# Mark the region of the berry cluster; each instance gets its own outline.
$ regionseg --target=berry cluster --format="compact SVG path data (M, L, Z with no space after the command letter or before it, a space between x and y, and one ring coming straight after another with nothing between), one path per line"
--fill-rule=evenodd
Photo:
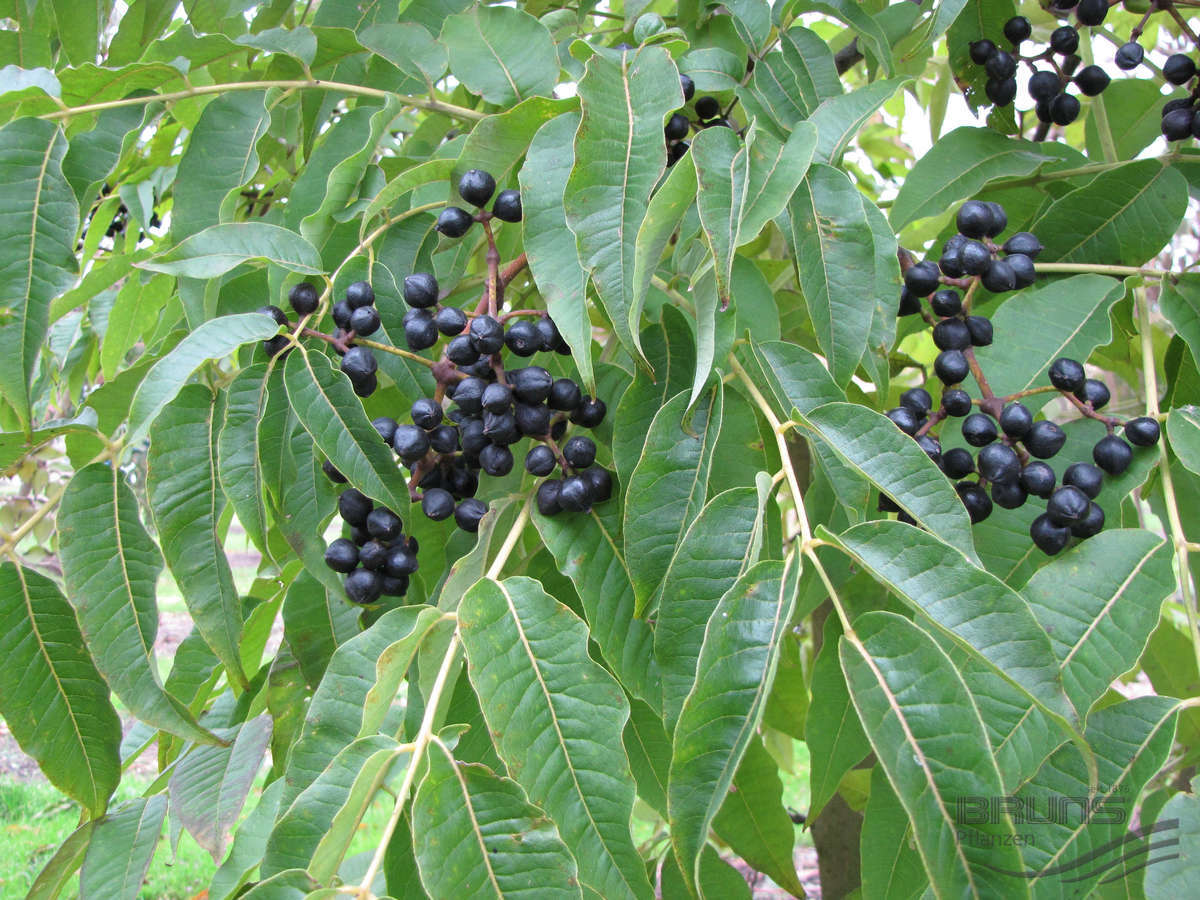
M1013 234L1003 246L1004 258L998 258L992 238L1003 232L1008 219L999 204L968 201L957 212L958 233L945 243L941 260L916 263L905 269L900 314L921 313L932 326L932 338L940 351L933 368L944 386L937 409L925 388L910 388L886 416L914 440L952 481L973 523L984 521L996 506L1015 510L1033 496L1047 500L1046 511L1035 519L1029 532L1036 546L1048 555L1064 550L1071 537L1086 538L1098 533L1104 526L1104 511L1094 501L1103 485L1103 475L1120 476L1133 460L1130 444L1149 447L1159 439L1159 425L1153 418L1141 417L1122 422L1098 413L1111 399L1103 381L1087 378L1081 362L1067 358L1056 359L1049 369L1050 383L1084 415L1105 422L1108 433L1093 446L1093 463L1075 462L1067 467L1059 486L1055 472L1044 460L1054 458L1066 443L1066 434L1058 424L1036 416L1019 398L1044 391L1036 389L1005 397L994 396L974 356L973 348L993 343L991 320L970 314L970 298L979 283L993 291L1025 287L1035 280L1033 260L1042 248L1036 237L1026 231ZM931 429L947 418L959 418L962 439L978 453L962 448L945 449ZM880 497L880 511L899 513L902 520L913 521L890 498ZM983 397L975 401L960 385L972 373ZM967 288L966 298L943 283ZM1125 440L1113 432L1122 426Z
M705 95L695 99L694 108L696 122L689 118L686 109L681 109L672 114L664 128L667 153L667 166L673 165L689 151L690 144L686 139L693 127L700 128L718 127L735 128L735 124L722 111L720 103L717 98ZM689 76L680 74L680 79L685 103L691 103L695 93L695 84Z
M418 570L418 543L415 537L403 535L403 521L395 512L385 507L375 507L370 499L354 488L347 488L338 497L338 511L349 530L349 537L338 538L329 544L324 555L325 563L334 571L345 575L344 588L349 599L356 604L371 604L383 597L403 597L408 590L410 576ZM324 472L336 483L345 483L346 478L327 461L323 465Z
M1066 90L1072 84L1082 94L1089 97L1099 96L1110 85L1111 77L1102 67L1093 64L1079 68L1082 61L1076 53L1081 37L1076 26L1065 24L1051 31L1047 46L1041 51L1022 54L1020 45L1031 38L1033 30L1030 21L1020 15L1007 20L1003 29L1004 38L1012 50L1004 50L991 40L984 38L972 43L968 51L973 62L984 67L988 77L985 87L986 96L998 107L1009 106L1017 95L1017 63L1027 64L1031 73L1026 87L1035 104L1035 114L1041 123L1065 126L1075 121L1080 111L1080 101ZM1170 141L1183 140L1193 136L1200 137L1200 110L1194 111L1200 92L1197 88L1190 97L1171 101L1163 107L1162 133ZM1061 15L1073 12L1078 26L1098 26L1106 19L1110 5L1108 0L1051 0L1051 10ZM1139 41L1146 19L1158 8L1152 4L1142 21L1133 31L1128 41L1119 47L1114 56L1115 66L1124 71L1134 71L1144 60L1144 50ZM1195 63L1185 54L1174 54L1163 67L1164 78L1173 85L1184 85L1193 79L1197 71ZM1051 68L1038 68L1038 62L1046 62Z
M459 183L459 195L467 202L479 208L483 208L495 193L496 181L490 173L473 168L463 175ZM459 238L465 235L473 223L482 219L459 207L449 205L439 215L434 229L448 238ZM522 208L519 190L507 189L497 194L490 216L511 223L522 221Z

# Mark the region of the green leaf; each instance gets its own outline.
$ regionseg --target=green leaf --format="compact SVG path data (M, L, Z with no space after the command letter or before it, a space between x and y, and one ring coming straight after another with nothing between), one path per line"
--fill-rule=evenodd
M929 884L920 860L910 841L911 826L907 816L888 780L883 767L876 765L871 772L870 794L864 814L860 843L862 887L865 896L895 898L899 900L917 900Z
M338 594L334 594L306 571L302 571L289 587L282 608L284 637L293 652L310 687L317 689L337 648L358 634L357 611Z
M735 90L744 76L746 68L745 60L726 50L716 47L706 47L689 51L679 61L679 71L692 78L696 89L702 92L717 92Z
M817 145L817 131L812 123L798 122L784 143L754 122L748 132L746 140L749 166L749 177L738 230L738 245L749 243L758 237L765 225L783 212L807 172Z
M681 393L669 400L656 415L647 435L641 457L630 478L626 498L623 529L625 554L638 603L638 615L651 606L661 592L663 579L676 548L690 522L697 516L705 500L709 473L722 420L723 389L718 385L689 411L688 395Z
M661 703L656 665L653 654L654 632L644 620L635 616L635 595L630 568L625 557L621 529L623 513L619 504L610 502L581 515L546 517L537 512L533 516L534 523L562 573L569 577L579 594L592 639L596 642L605 660L628 690L657 710Z
M324 272L318 251L301 236L277 225L258 222L237 222L213 225L186 238L174 247L138 264L140 268L185 277L211 279L223 274L242 264L255 260L262 260L300 274L315 275Z
M87 821L68 836L42 868L26 896L26 900L55 900L60 896L82 864L95 825L95 821Z
M67 596L76 610L81 632L94 654L95 665L113 691L138 719L163 730L205 744L216 740L197 724L186 708L163 690L153 652L158 620L154 588L163 564L158 550L138 519L137 503L118 468L107 463L94 463L78 471L67 486L58 515L59 549Z
M700 860L699 871L699 884L700 896L726 898L730 900L751 899L750 889L740 872L729 863L725 862L711 846L706 846ZM661 893L663 900L689 900L693 896L684 880L675 857L670 855L663 859L661 879Z
M241 603L218 529L222 504L216 481L216 401L207 386L187 384L161 412L151 429L151 444L147 460L146 493L166 563L180 589L195 626L224 665L231 678L245 687L248 679L242 669L239 648L242 624Z
M868 201L844 173L828 166L814 164L790 202L793 249L798 266L799 282L821 347L835 381L840 385L848 384L866 347L876 303L875 294L880 269L899 272L893 248L888 256L886 247L876 246L876 237L867 216Z
M408 508L407 488L393 454L370 423L347 378L335 370L324 354L298 347L287 359L284 369L287 396L294 411L317 447L353 486L403 517Z
M139 896L159 838L167 809L167 797L161 794L145 799L133 800L97 822L84 859L80 876L79 891L81 897L103 897L115 900L133 900Z
M257 312L225 316L205 322L193 330L168 353L156 362L145 375L133 396L129 408L129 433L126 439L126 446L134 445L144 439L153 421L175 397L195 371L207 361L223 359L243 344L272 337L280 327L269 316Z
M356 739L373 735L380 729L419 647L442 615L439 610L426 606L410 606L389 611L365 631L345 642L336 649L308 708L302 731L288 759L282 808L289 808L304 789L315 780L335 756Z
M673 730L680 711L695 682L697 661L703 641L705 628L718 602L748 565L762 510L757 491L751 487L724 491L708 502L690 524L675 550L663 579L663 589L655 618L654 651L661 674L664 717L669 729Z
M485 117L475 124L464 142L455 171L457 177L470 168L479 168L491 173L499 184L505 184L523 160L533 138L543 125L564 114L578 109L578 100L574 98L559 100L539 96L529 98L509 109ZM561 159L571 141L569 136L560 147L557 156ZM560 178L564 184L570 165L565 165ZM524 210L524 194L522 194L523 214ZM523 221L528 222L527 216L523 215Z
M881 25L855 0L824 0L820 2L811 0L806 5L839 19L844 22L857 32L860 39L867 45L865 49L873 56L880 67L889 75L894 67L891 51L891 44Z
M1176 590L1170 543L1147 530L1106 530L1040 568L1021 592L1050 639L1066 692L1075 708L1083 715L1105 692L1116 677L1133 668L1155 626L1162 601Z
M1200 408L1191 405L1172 409L1167 416L1166 427L1171 449L1187 469L1200 475Z
M404 170L391 180L371 201L362 215L360 227L360 239L370 230L370 224L378 215L389 211L398 200L418 187L428 184L440 182L450 177L454 167L454 159L434 159ZM527 220L528 209L523 195L523 210Z
M1013 0L969 0L948 30L947 45L954 79L965 86L962 91L973 113L992 102L986 98L984 87L988 77L984 68L974 63L969 56L969 44L984 35L1001 35L1004 24L1017 13Z
M859 134L862 127L899 90L912 79L905 77L876 81L857 90L826 99L812 113L808 121L817 128L818 142L813 156L818 162L833 165L839 165L851 141Z
M357 35L359 42L394 65L407 75L419 78L431 84L439 80L445 73L447 66L446 48L425 27L413 22L375 24L361 30Z
M951 484L920 446L884 416L857 404L839 402L818 407L803 414L802 421L850 467L873 483L905 509L920 523L971 559L975 559L969 520L965 508Z
M792 417L793 409L805 416L816 407L845 400L845 395L833 381L827 370L813 353L794 344L780 341L752 343L738 356L746 366L753 381L774 401L774 411L780 419L786 421Z
M226 390L224 417L218 439L218 474L221 485L247 535L263 554L268 553L266 537L268 525L264 497L263 471L259 462L263 449L260 443L259 426L265 417L268 400L268 367L266 363L258 363L240 371Z
M749 116L758 120L761 125L773 123L782 138L811 114L823 100L840 95L843 90L832 52L827 43L815 33L805 28L793 27L780 36L780 50L770 52L757 62L750 83L740 90L739 97Z
M193 746L175 765L168 783L173 811L200 846L209 851L215 862L222 858L233 827L237 821L268 747L272 728L270 715L259 715L236 728L217 732L232 743L228 746Z
M53 581L31 570L8 562L0 564L0 652L6 663L0 671L0 714L23 751L34 757L52 784L77 801L94 817L102 815L120 778L121 723L109 699L109 691L88 654L73 611Z
M623 52L619 61L599 52L591 57L577 89L582 102L582 117L575 139L575 160L563 197L567 223L575 235L581 264L590 274L600 302L624 347L638 360L642 355L637 341L638 323L631 321L631 308L634 302L636 238L653 189L665 168L662 125L666 116L682 105L682 90L675 91L679 76L665 49L646 46L635 53Z
M137 343L152 334L159 324L163 308L170 300L175 290L175 280L167 276L155 275L145 285L136 277L127 278L117 295L116 300L110 312L101 347L100 360L103 373L106 379L110 379L116 375L129 352Z
M32 451L59 436L75 433L96 434L98 418L94 409L90 407L81 407L76 418L52 420L29 433L23 432L0 432L0 472L16 463Z
M1193 274L1184 274L1175 283L1171 278L1163 281L1159 302L1162 312L1188 346L1193 360L1200 359L1200 279Z
M448 17L443 25L439 42L447 48L451 73L471 91L482 96L490 104L511 105L532 95L549 95L557 80L559 64L552 37L544 25L528 13L514 8L494 6L478 6L469 11Z
M118 165L123 151L134 138L135 132L142 124L147 111L137 105L106 110L97 116L95 127L90 131L74 134L62 162L62 172L70 183L79 203L92 200L94 193Z
M276 780L266 787L259 797L258 802L238 826L228 855L214 875L208 887L209 900L231 900L263 859L269 835L277 814L284 781Z
M40 347L47 334L51 301L70 286L79 267L73 251L79 214L74 194L61 169L68 141L53 122L27 118L16 120L0 128L0 209L5 211L0 227L0 308L8 314L0 316L0 392L16 413L23 427L30 423L32 398L29 389Z
M748 154L739 137L729 128L709 128L695 136L688 155L692 158L698 182L696 200L701 222L708 245L714 257L717 292L722 310L729 306L734 252L740 243L738 231L746 203L748 186ZM693 401L704 383L697 370L699 383L693 393Z
M1187 207L1187 180L1177 169L1153 159L1128 163L1100 174L1086 184L1057 199L1029 226L1029 230L1038 235L1045 246L1038 260L1140 266L1159 252L1175 233Z
M1005 795L998 770L989 749L985 729L965 684L947 657L926 633L908 620L889 612L871 611L854 621L856 636L844 635L840 642L841 663L855 707L877 756L913 826L914 839L933 889L938 895L1028 897L1028 884L995 871L1021 869L1013 824L1006 810L979 823L959 821L954 811L958 797L992 798Z
M1069 732L1079 717L1067 699L1047 636L1023 598L962 554L929 533L897 521L880 520L857 525L837 537L819 527L823 537L844 550L914 609L927 615L938 631L987 660L995 672L1027 694ZM951 594L945 590L946 584L956 587Z
M310 900L318 900L313 892L321 886L302 868L293 868L278 873L259 882L249 890L239 896L239 900Z
M1161 855L1146 867L1144 878L1145 896L1151 900L1166 900L1177 897L1192 896L1200 891L1200 870L1196 867L1197 851L1197 837L1200 833L1200 800L1197 796L1198 785L1193 778L1190 792L1181 792L1172 797L1163 807L1155 824L1169 830L1165 836L1172 837L1171 830L1178 829L1179 845L1177 853Z
M189 136L172 189L173 199L171 225L172 238L176 243L217 223L231 221L236 208L242 199L239 189L253 179L259 168L259 158L254 148L270 126L271 112L265 105L266 91L229 92L216 98L205 107Z
M698 658L695 684L685 701L675 728L668 789L668 806L673 847L686 881L693 884L699 877L699 860L710 826L724 800L744 753L763 715L770 685L773 681L783 629L787 628L796 597L800 567L794 555L788 563L766 560L749 569L722 597L711 617Z
M635 791L620 737L630 709L614 679L587 657L587 627L532 579L516 577L500 582L484 579L469 591L459 607L459 624L468 662L468 672L500 754L513 777L552 818L579 865L579 880L605 898L653 896L629 830Z
M1095 348L1105 344L1112 338L1109 310L1126 292L1121 282L1100 275L1080 274L1032 287L1011 296L991 315L996 333L1007 335L1001 346L976 347L976 356L994 392L1001 397L1044 382L1050 364L1060 356L1086 360Z
M416 854L422 881L430 893L439 897L506 897L531 892L539 897L556 898L581 897L576 864L553 825L541 810L530 804L520 786L478 764L457 764L450 751L439 741L430 747L429 769L413 800L413 829L421 835Z
M569 113L551 120L539 129L528 149L526 160L519 173L522 205L524 247L532 276L551 316L568 344L585 385L590 392L595 386L591 357L591 329L585 298L587 274L581 266L573 235L567 227L563 199L574 158L572 144L579 120L578 114Z
M898 232L917 219L941 215L959 202L974 197L989 182L1006 177L1027 175L1058 158L1045 144L1007 137L989 128L962 126L938 138L929 151L919 157L904 180L889 212L890 224Z
M94 63L97 55L97 47L101 28L108 24L100 18L107 10L107 4L99 2L89 3L77 3L66 0L51 0L57 25L58 36L67 59L73 64Z
M1161 109L1164 102L1183 93L1177 91L1168 97L1162 94L1161 85L1150 79L1115 79L1102 94L1092 99L1085 124L1086 144L1089 156L1095 159L1105 159L1100 136L1101 121L1095 113L1101 106L1105 113L1108 131L1118 159L1133 159L1161 135Z

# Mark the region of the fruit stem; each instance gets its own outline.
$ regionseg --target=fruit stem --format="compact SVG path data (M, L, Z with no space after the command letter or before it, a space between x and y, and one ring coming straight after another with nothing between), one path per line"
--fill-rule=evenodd
M1106 162L1111 163L1117 162L1119 158L1107 116L1107 109L1105 103L1094 100L1089 106L1090 114L1095 117L1102 150ZM1079 50L1084 65L1090 65L1093 61L1093 55L1090 41L1081 41Z
M235 91L263 90L267 88L328 90L381 99L395 98L406 106L437 112L468 121L478 121L486 117L485 113L430 98L402 95L379 89L339 82L311 79L307 80L273 80L238 82L196 86L178 91L62 108L53 112L41 114L38 118L56 120L109 109L148 104L157 101L165 102L212 94L222 94Z
M1162 8L1157 0L1151 0L1149 7L1139 22L1132 30L1130 36L1130 42L1136 42L1140 38L1151 15Z
M1001 403L992 390L975 356L973 348L967 348L963 353L968 362L970 370L980 389L983 399L980 405L982 409L997 418L999 417L999 410L993 411L992 407L996 407Z
M417 354L389 345L355 336L352 343L406 358L430 368L434 368L435 362ZM304 326L300 331L300 335L316 338L338 347L342 342L332 336Z
M1188 24L1186 19L1180 14L1171 0L1158 0L1158 5L1164 10L1173 18L1180 29L1189 39L1197 49L1200 49L1200 39L1192 30Z
M1022 390L1002 398L1006 403L1018 400L1026 397L1044 393L1056 392L1058 389L1050 385L1043 386Z
M1102 415L1096 412L1091 405L1080 400L1071 393L1064 391L1060 391L1060 394L1079 410L1082 415L1088 418L1092 418L1105 424L1110 434L1114 427L1121 424L1121 420L1116 418Z
M1165 507L1172 540L1176 555L1181 598L1185 610L1197 665L1200 669L1200 629L1191 579L1189 553L1193 548L1186 538L1181 519L1165 439L1158 440L1159 464ZM1142 355L1144 387L1146 396L1147 414L1156 418L1159 414L1158 388L1149 304L1145 289L1138 288L1134 293Z
M507 265L500 273L500 283L502 288L507 287L512 280L522 271L526 268L528 262L526 253L523 252Z
M1125 165L1127 161L1096 163L1069 169L1059 169L1046 172L1039 172L1029 176L997 182L997 186L1004 188L1020 187L1037 185L1042 182L1102 173ZM1177 158L1177 154L1172 151L1156 158L1165 165L1170 163Z
M491 226L487 218L482 218L481 223L487 242L488 247L486 255L487 271L486 293L488 314L494 318L498 316L498 308L502 303L503 285L500 279L499 266L500 257Z

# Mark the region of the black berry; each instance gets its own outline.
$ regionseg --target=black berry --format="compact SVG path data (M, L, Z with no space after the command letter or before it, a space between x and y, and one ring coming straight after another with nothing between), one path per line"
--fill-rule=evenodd
M1019 483L1029 494L1044 498L1050 496L1056 484L1056 477L1054 471L1048 464L1038 461L1031 461L1024 466L1019 477Z
M1034 260L1044 248L1036 237L1031 232L1018 232L1010 236L1003 246L1005 254L1020 254Z
M1029 432L1022 441L1029 453L1039 459L1046 459L1051 458L1061 450L1066 440L1066 434L1058 425L1048 420L1041 420L1034 423Z
M420 398L411 405L410 413L413 423L424 430L428 431L438 426L442 421L444 413L442 405L432 398Z
M479 355L490 355L499 352L504 345L504 329L500 322L491 316L486 314L477 316L471 321L468 332L471 344Z
M903 393L900 397L901 406L908 408L922 416L926 416L931 412L933 403L930 393L923 388L911 388Z
M361 526L365 528L367 517L373 508L373 502L355 488L349 488L340 494L338 500L338 507L339 513L343 520L352 526Z
M360 336L367 337L374 333L379 329L381 322L378 310L372 306L365 306L355 309L352 313L350 320L350 329Z
M1090 404L1093 410L1098 410L1107 405L1111 398L1110 390L1101 380L1089 378L1085 380L1083 387L1074 394L1081 402Z
M1090 499L1095 499L1103 487L1103 471L1096 466L1083 462L1076 462L1067 467L1063 475L1063 484L1075 487L1082 491Z
M403 326L406 342L410 350L417 352L433 346L438 342L438 329L431 314L427 310L419 309L414 309L405 314L403 321Z
M459 528L470 533L477 533L480 521L487 511L487 506L483 502L473 498L462 500L455 508L454 513L455 521Z
M579 436L574 436L567 441L562 450L563 455L570 466L579 469L589 468L595 460L596 452L596 445L590 438Z
M921 297L927 296L938 289L940 272L936 263L927 260L911 266L904 274L904 284L914 295Z
M944 317L957 315L962 310L962 300L960 294L956 291L947 289L936 291L930 299L931 308L935 315Z
M983 413L972 413L965 418L961 426L963 438L969 444L976 447L982 447L991 443L997 438L997 427L991 417Z
M422 459L428 452L430 448L429 438L424 430L415 425L404 424L398 426L393 436L393 448L402 461L410 465Z
M434 275L427 273L414 273L405 277L403 284L403 295L406 302L410 307L425 309L433 306L438 302L439 286Z
M1074 83L1085 96L1093 97L1102 93L1109 85L1111 78L1104 69L1096 65L1089 65L1080 70L1075 76Z
M1078 361L1070 358L1061 357L1054 360L1049 369L1048 375L1053 386L1060 390L1072 393L1081 390L1086 379L1084 368Z
M458 238L463 236L469 229L474 220L470 213L458 207L446 207L439 215L434 229L444 235L451 238Z
M492 212L495 217L503 221L513 223L521 221L523 213L520 191L513 189L509 189L500 192L493 203Z
M513 456L508 447L490 444L482 449L479 454L480 465L484 472L493 477L501 477L511 472L513 465Z
M509 350L517 356L522 357L527 357L531 356L540 350L542 342L535 324L526 320L518 320L509 326L505 334L504 341Z
M1071 534L1081 539L1085 539L1099 533L1103 529L1105 522L1105 516L1102 508L1093 501L1089 506L1088 512L1084 518L1070 526Z
M983 39L973 42L969 46L969 53L972 61L978 65L984 65L996 53L998 49L992 41L986 39Z
M1139 417L1127 421L1124 426L1124 434L1129 443L1138 446L1151 446L1157 443L1160 437L1160 426L1155 419L1148 417Z
M547 516L553 516L562 510L558 503L562 481L558 479L549 479L540 484L534 497L540 514Z
M1132 449L1125 441L1114 435L1107 435L1094 445L1092 454L1095 462L1099 467L1111 475L1116 476L1122 474L1128 467L1132 460Z
M1131 40L1119 47L1114 56L1114 61L1118 68L1124 71L1131 71L1142 63L1144 56L1144 50L1141 45Z
M947 350L942 352L936 357L934 365L935 371L938 377L943 383L948 385L960 383L965 379L970 370L966 358L960 350Z
M990 494L994 504L1006 509L1016 509L1023 505L1028 498L1028 494L1016 479L1006 482L996 481L992 483Z
M375 572L365 569L358 569L348 574L344 582L344 588L349 599L356 604L364 605L376 602L382 594L382 580Z
M358 566L359 551L353 542L344 538L339 538L330 543L324 554L324 561L329 568L337 572L345 574L353 571Z
M971 345L976 347L989 346L993 340L993 327L990 319L982 316L968 316L965 321L966 326L969 333Z
M953 448L942 453L942 469L950 479L962 479L976 470L974 460L970 452L963 448Z
M553 471L557 464L553 451L547 445L539 444L531 448L526 455L524 464L527 471L533 475L541 477L549 475Z
M1108 0L1080 0L1075 12L1077 20L1083 25L1094 26L1101 24L1106 17L1109 7Z
M455 508L453 497L445 489L435 488L424 492L421 503L423 513L432 520L441 521L451 516Z
M1185 54L1177 53L1168 57L1163 66L1162 70L1165 80L1174 85L1182 85L1188 82L1196 73L1196 66L1193 60Z
M971 411L972 405L971 397L966 391L959 389L949 389L942 392L941 404L948 415L956 417L966 416Z
M370 284L365 281L358 281L347 286L345 294L345 300L352 310L367 306L373 305L375 301L375 294Z
M434 316L434 321L437 331L444 335L452 337L461 334L468 324L468 318L464 311L456 307L441 307Z
M1007 21L1004 26L1003 31L1006 39L1015 45L1029 38L1032 33L1032 26L1028 19L1021 16L1015 16Z
M1033 425L1033 416L1027 407L1018 402L1013 402L1004 407L999 418L1000 427L1008 437L1019 440L1027 435Z
M591 493L587 482L582 477L575 475L563 479L558 498L558 503L563 510L581 512L590 508L592 502Z
M1047 514L1042 514L1035 518L1030 527L1030 535L1035 545L1044 553L1048 555L1055 555L1065 548L1071 537L1070 528L1055 524Z
M992 502L985 491L979 485L969 482L963 481L956 484L955 487L973 525L983 521L991 514L993 506Z
M1086 516L1090 500L1088 496L1077 487L1070 485L1064 485L1055 490L1047 502L1047 514L1056 525L1067 526L1082 519Z
M484 207L495 192L496 184L492 175L485 171L477 169L470 169L459 180L458 189L460 196L467 202L477 207Z
M289 292L288 298L290 304L298 315L307 315L315 312L318 306L319 298L316 287L307 282L300 282L293 286Z
M1079 44L1079 33L1073 26L1065 25L1057 28L1050 35L1049 44L1052 51L1057 54L1067 56L1075 53Z

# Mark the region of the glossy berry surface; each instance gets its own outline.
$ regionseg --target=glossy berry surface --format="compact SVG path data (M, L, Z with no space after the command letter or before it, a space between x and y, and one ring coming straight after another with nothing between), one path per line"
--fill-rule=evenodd
M316 287L307 282L300 282L292 287L288 296L290 305L298 315L307 315L316 311L319 301L319 296Z
M1083 366L1077 360L1061 357L1054 360L1049 368L1048 375L1052 385L1060 390L1073 393L1082 389L1086 378Z
M458 190L461 197L467 202L476 207L484 207L491 198L497 186L492 175L485 171L477 169L470 169L459 179Z
M439 214L435 226L435 230L449 238L459 238L466 234L474 220L470 213L458 207L447 207Z
M1055 555L1063 550L1069 541L1071 536L1070 528L1056 524L1048 514L1043 513L1034 519L1030 527L1030 537L1037 548L1047 555Z
M1115 476L1122 474L1128 467L1132 461L1132 450L1129 444L1115 435L1107 435L1096 443L1093 448L1092 455L1096 465L1109 474Z
M521 195L518 189L506 189L497 195L492 208L492 212L495 217L503 221L513 223L520 222L523 216Z
M948 389L943 392L941 400L942 406L950 416L959 417L965 416L971 411L973 404L970 396L966 391L959 389Z
M1161 430L1159 424L1155 419L1148 417L1140 417L1128 420L1124 426L1124 434L1127 441L1136 446L1147 447L1156 444L1160 437Z

